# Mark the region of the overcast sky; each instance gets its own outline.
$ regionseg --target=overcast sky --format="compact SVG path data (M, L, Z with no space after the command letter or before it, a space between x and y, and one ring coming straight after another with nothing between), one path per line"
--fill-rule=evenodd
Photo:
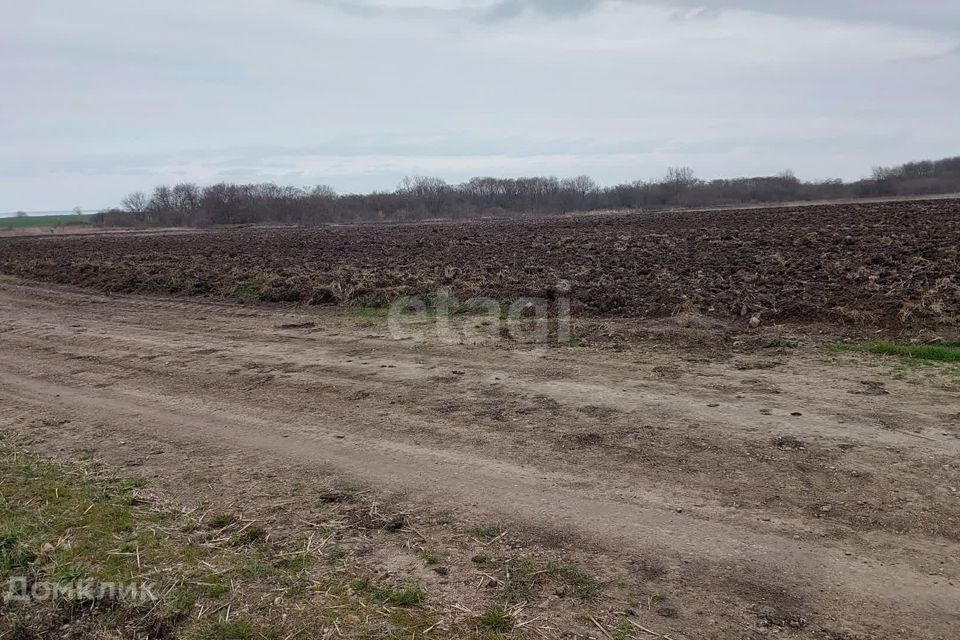
M960 3L955 0L677 0L140 0L5 0L0 10L0 211L93 208L116 204L125 193L173 182L266 181L297 185L328 184L342 192L393 189L404 174L438 175L453 183L475 175L591 175L604 184L659 177L672 165L690 165L700 177L731 177L794 170L801 178L861 178L875 165L960 154Z

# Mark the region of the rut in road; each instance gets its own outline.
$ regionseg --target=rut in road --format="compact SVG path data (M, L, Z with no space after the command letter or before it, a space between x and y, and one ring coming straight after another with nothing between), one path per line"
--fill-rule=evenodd
M708 401L721 392L713 380L684 386L659 379L639 379L635 364L605 356L553 353L534 367L501 351L479 353L459 347L409 349L340 324L325 332L277 331L286 320L270 311L244 311L203 304L122 299L0 285L3 350L0 354L0 395L8 408L50 407L80 423L95 423L139 439L178 442L186 452L195 445L253 452L281 467L286 460L332 468L363 483L398 491L425 505L440 503L469 512L555 530L572 530L598 548L636 550L708 566L747 562L752 573L788 583L818 608L839 615L860 607L919 619L938 632L957 624L960 591L942 577L920 569L937 554L959 557L957 544L914 534L894 562L864 545L854 554L828 537L794 537L795 524L784 518L780 529L715 507L717 500L678 477L673 485L624 472L614 463L597 467L577 462L576 454L541 452L530 458L502 455L489 442L471 446L471 429L455 411L422 411L457 396L479 401L488 385L507 387L516 399L527 422L566 421L579 409L590 424L613 420L605 411L652 413L664 421L699 423L697 428L735 438L768 437L787 422L787 413L768 421L754 410L771 399L750 397L721 411L708 411ZM793 375L772 373L770 380L808 406L804 437L844 439L866 449L898 448L901 456L917 458L956 453L957 439L939 426L941 413L929 411L933 398L948 405L956 399L935 391L905 407L920 428L914 432L876 428L866 419L838 422L830 401L859 402L857 396L802 389ZM678 513L674 505L701 503L708 506ZM898 540L876 533L883 546ZM342 396L348 391L369 394L351 399ZM523 413L530 407L541 407L540 413Z

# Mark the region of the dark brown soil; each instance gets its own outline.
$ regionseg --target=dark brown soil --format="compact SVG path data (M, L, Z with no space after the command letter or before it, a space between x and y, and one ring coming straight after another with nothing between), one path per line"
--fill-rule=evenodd
M684 310L722 318L760 318L761 322L815 320L886 328L932 326L955 322L960 304L960 199L721 211L605 215L513 221L350 226L309 229L232 229L182 234L138 234L0 239L0 273L115 292L129 292L231 297L249 302L385 305L402 295L431 295L447 285L460 299L485 295L505 302L525 295L555 299L568 284L574 314L614 317L663 317Z

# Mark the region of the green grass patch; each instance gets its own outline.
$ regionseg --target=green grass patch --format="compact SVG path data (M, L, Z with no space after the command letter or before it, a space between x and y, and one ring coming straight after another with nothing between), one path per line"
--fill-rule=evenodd
M393 625L398 637L408 638L436 625L436 615L422 606L427 594L420 588L376 584L367 577L357 577L357 568L334 568L310 554L299 553L301 539L288 548L270 540L262 526L246 526L235 517L217 516L200 523L177 511L164 511L137 493L144 481L114 478L94 462L51 464L7 444L0 434L0 584L8 584L8 579L24 577L27 584L93 585L152 583L156 600L119 599L114 596L77 606L71 601L19 601L5 604L0 620L0 637L59 637L66 622L76 637L173 637L200 640L236 640L290 637L303 628L326 628L335 621L348 637L367 637L367 624ZM473 634L454 628L446 637L469 638ZM224 613L230 604L244 614L226 619ZM369 607L373 603L392 605L389 610Z
M206 524L211 529L221 529L231 525L237 522L237 516L230 514L219 514L212 517Z
M21 530L5 524L0 531L0 572L8 573L14 569L20 569L28 567L36 558L36 554L24 544L25 533Z
M778 348L795 349L799 347L800 345L799 341L791 339L784 339L776 339L769 342L764 345L765 348Z
M389 638L419 637L430 628L436 640L501 637L517 629L509 607L553 591L587 602L595 602L601 584L577 565L543 562L521 556L502 561L488 550L471 558L474 564L498 576L499 588L491 606L446 629L437 628L438 615L428 603L428 593L416 583L387 583L359 564L345 561L352 554L338 547L309 552L307 532L277 541L263 528L216 508L205 519L161 505L167 504L142 491L144 480L115 478L96 462L49 463L12 446L0 433L0 585L12 577L26 576L29 584L44 582L60 585L151 582L159 599L142 602L115 598L84 603L32 601L4 604L0 622L0 638L58 638L66 624L77 637L162 637L201 640L235 640L296 637L303 629L339 629L344 637L373 637L371 629L391 629ZM489 524L472 530L474 536L491 541L506 531L502 525ZM429 548L420 550L425 564L433 567L446 561L445 553Z
M502 525L496 524L486 524L472 528L471 530L471 534L478 539L488 541L496 539L504 533L506 529Z
M207 623L191 636L193 640L249 640L278 637L274 634L269 634L243 619L228 621L218 621Z
M69 470L50 463L42 463L0 445L0 473L3 479L0 503L0 572L6 574L27 569L31 575L58 579L68 576L91 578L100 582L119 582L132 580L137 574L136 556L150 559L170 552L163 539L155 534L153 527L163 523L162 515L135 509L134 493L140 483L110 478L99 478L95 481L70 474ZM136 519L145 525L142 529L135 526Z
M242 300L247 303L253 304L261 301L261 288L258 284L244 283L230 287L223 291L224 295Z
M419 605L425 602L426 598L426 593L422 590L416 587L404 588L396 588L389 586L381 586L372 593L371 598L375 601L381 603L404 607Z
M84 214L80 215L72 214L58 214L56 215L48 215L17 217L0 218L0 228L7 229L12 229L42 227L73 226L78 226L89 225L93 214Z
M79 587L76 596L59 596L55 608L46 600L16 602L10 608L27 637L54 637L63 623L61 610L83 611L75 603L109 602L102 617L81 615L74 623L82 628L84 637L101 637L105 629L119 629L138 619L162 628L184 617L198 597L185 582L168 583L158 567L179 567L184 576L194 570L198 556L185 553L190 547L177 545L162 532L173 524L173 516L144 506L135 495L143 480L125 480L106 475L91 465L45 463L0 441L0 583L7 584L9 580L24 580L28 583ZM145 585L156 599L127 597ZM0 638L7 631L0 618Z
M213 574L209 574L203 582L196 583L197 591L201 594L211 598L216 598L229 592L230 588L226 585L222 583L219 577Z
M942 362L960 362L960 343L954 342L943 343L935 345L906 345L884 342L856 344L842 344L834 345L834 349L841 351L856 351L873 353L878 355L893 356L923 360Z
M496 633L504 633L510 631L514 625L514 620L501 606L490 606L477 621L489 631Z
M230 545L237 547L259 543L267 539L267 532L262 526L251 526L246 529L232 536L230 540Z
M505 581L504 597L506 602L513 603L529 600L538 592L548 584L554 585L566 594L584 601L592 601L599 595L601 586L598 580L591 574L577 565L550 563L542 565L525 558L514 558L508 565L509 572Z
M341 562L350 556L350 552L344 548L336 547L332 547L324 552L323 556L327 564L333 565Z
M574 595L583 600L594 600L599 594L601 586L598 580L590 573L578 565L568 564L548 564L547 569L549 574L572 589Z

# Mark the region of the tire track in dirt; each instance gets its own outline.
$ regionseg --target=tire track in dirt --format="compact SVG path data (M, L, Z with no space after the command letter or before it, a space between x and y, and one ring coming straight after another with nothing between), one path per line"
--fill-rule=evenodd
M497 455L491 445L471 447L469 418L437 409L439 401L475 405L489 389L509 392L489 397L490 403L514 403L525 412L545 398L560 408L528 414L545 432L553 419L596 430L635 414L648 414L653 422L699 422L699 429L733 440L766 437L778 429L853 443L873 453L896 447L903 464L955 452L956 439L928 440L863 422L837 424L828 409L842 400L853 405L860 400L843 389L826 389L813 409L810 391L798 386L799 373L764 372L786 391L776 402L803 404L804 419L795 424L785 417L756 417L757 407L775 402L766 398L738 398L727 414L709 401L731 397L712 387L714 377L665 382L638 375L645 368L609 355L547 353L539 370L507 351L423 345L415 347L376 338L348 326L324 323L315 316L257 310L236 314L215 305L119 298L105 306L78 293L65 294L58 305L57 290L43 290L35 300L29 287L0 286L0 396L6 406L23 410L51 409L145 443L162 438L177 441L187 456L194 447L254 454L282 468L285 461L332 468L359 481L403 493L423 505L444 504L476 516L501 517L554 531L573 531L607 549L633 550L712 565L746 565L768 583L793 585L811 607L840 621L855 618L865 607L892 629L900 619L923 620L918 637L947 636L958 624L960 593L944 575L930 575L939 558L960 557L959 545L917 535L873 534L870 542L814 537L799 540L769 525L748 525L743 516L721 517L711 509L675 511L678 496L690 491L682 475L667 483L616 468L617 461L598 465L581 453L557 454L555 466L517 455ZM933 405L948 413L957 402L947 394L925 389L904 400L880 398L873 410L896 405L932 434ZM320 321L318 330L290 331L276 328L289 319ZM354 388L371 393L367 401L347 401L337 395ZM623 413L595 419L578 411L601 407ZM260 389L244 390L268 370L277 376ZM711 365L711 375L738 375L727 366ZM410 403L393 405L397 396L408 396ZM441 373L451 379L444 384L432 379ZM914 496L926 504L931 495Z
M228 341L208 334L139 328L135 334L126 334L127 326L105 323L93 334L81 335L67 327L52 325L34 326L8 325L5 331L9 338L69 339L73 343L86 343L85 355L96 355L104 339L109 339L114 347L125 346L129 352L164 352L177 345L178 354L192 360L191 351L214 350L224 362L207 361L210 373L218 369L228 371L239 363L252 360L277 370L307 368L338 378L365 380L373 384L422 383L434 372L457 370L475 383L508 388L529 395L545 396L567 407L598 406L612 410L650 415L668 414L677 419L721 427L728 435L733 428L746 434L772 436L800 428L806 433L844 441L854 440L884 446L923 449L942 454L960 454L960 438L947 434L939 424L911 424L913 431L879 428L875 422L854 418L838 422L836 405L823 404L824 412L804 406L802 426L789 414L802 405L796 400L739 398L732 403L729 394L688 383L680 396L676 384L626 378L612 388L609 376L581 364L576 380L550 378L541 380L530 377L522 360L512 363L503 357L492 365L482 361L432 354L428 364L422 351L409 347L391 345L388 340L284 335L268 340L250 334ZM347 357L351 350L371 353L365 357ZM823 390L821 400L831 392Z
M321 424L306 437L301 430L286 438L274 424L239 414L230 419L131 398L122 393L73 388L11 373L5 362L0 377L0 394L10 403L55 407L80 418L107 423L118 429L145 437L163 436L188 444L215 444L224 448L258 451L276 458L332 466L359 481L403 489L426 503L438 500L450 505L471 504L479 511L554 528L571 528L610 547L623 546L664 555L674 554L714 562L742 562L746 559L761 574L787 576L802 583L809 598L819 590L845 599L879 601L932 620L949 619L960 624L956 605L960 600L960 588L943 586L940 580L894 566L877 566L849 560L844 551L799 543L774 535L762 535L736 527L686 517L657 506L610 501L570 487L584 482L582 477L545 472L462 454L380 440L343 441Z

